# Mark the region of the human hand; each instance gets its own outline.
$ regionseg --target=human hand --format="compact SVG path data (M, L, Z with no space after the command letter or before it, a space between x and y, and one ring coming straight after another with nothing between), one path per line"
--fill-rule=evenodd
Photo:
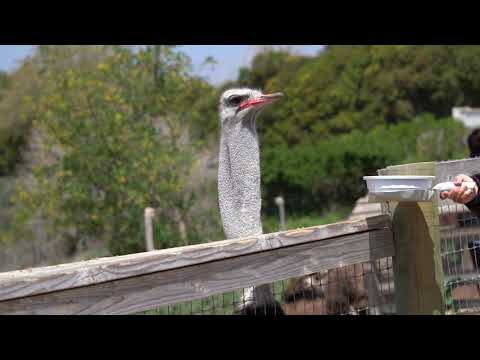
M469 182L475 182L471 177L464 175L458 175L453 181L456 187L456 188L448 192L441 192L440 196L442 200L449 199L457 203L462 204L466 204L472 201L478 194L479 190L477 184L473 190L467 188L467 186L462 183Z

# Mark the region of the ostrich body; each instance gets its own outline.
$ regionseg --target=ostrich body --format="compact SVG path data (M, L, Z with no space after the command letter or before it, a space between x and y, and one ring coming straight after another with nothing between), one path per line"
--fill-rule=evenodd
M221 131L219 161L218 182L219 205L224 231L227 239L232 239L259 235L263 233L261 221L261 196L260 185L261 181L259 147L259 143L256 128L256 118L260 111L266 106L282 96L281 94L264 95L260 91L248 89L233 89L225 92L220 99L220 109ZM274 299L270 285L263 285L253 288L247 288L242 300L243 304L237 313L248 315L261 314L283 314L281 307Z

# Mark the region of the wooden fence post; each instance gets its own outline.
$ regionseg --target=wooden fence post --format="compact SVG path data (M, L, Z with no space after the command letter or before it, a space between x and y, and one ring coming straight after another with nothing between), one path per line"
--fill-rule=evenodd
M440 237L438 213L438 200L436 196L432 202L412 203L389 203L389 211L393 219L393 224L395 251L395 256L393 260L394 269L396 313L402 315L426 315L445 314L444 297L444 278L440 248ZM415 175L436 176L436 163L430 162L390 167L379 171L379 175Z
M154 246L153 233L153 225L154 209L150 208L146 208L144 212L145 229L145 233L146 247L147 251L153 251L155 250Z
M279 219L280 225L279 227L280 231L284 231L286 230L285 215L285 202L283 197L281 196L279 196L275 198L275 202L279 210Z

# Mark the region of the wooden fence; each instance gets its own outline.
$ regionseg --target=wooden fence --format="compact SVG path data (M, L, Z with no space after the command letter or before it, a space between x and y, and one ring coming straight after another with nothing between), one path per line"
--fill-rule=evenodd
M99 259L55 266L17 271L0 274L0 314L132 314L172 304L204 298L208 296L251 286L255 286L312 274L327 270L394 257L394 277L396 312L400 314L445 314L445 286L440 245L441 237L438 209L439 202L436 197L433 201L418 203L382 203L384 215L328 225L264 235L256 237L224 241L123 256ZM444 181L459 173L473 174L480 171L480 160L465 160L456 162L411 164L379 170L380 175L435 175L438 182ZM452 205L442 202L443 206Z
M209 243L198 245L124 256L100 259L56 266L11 272L0 274L0 314L130 314L180 302L203 298L210 295L310 274L347 265L372 261L392 256L394 250L389 216L378 216L367 219L264 235L258 237Z

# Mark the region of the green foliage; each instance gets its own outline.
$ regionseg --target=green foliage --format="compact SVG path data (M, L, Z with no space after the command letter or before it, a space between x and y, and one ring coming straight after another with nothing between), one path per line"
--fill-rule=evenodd
M5 71L0 71L0 101L2 97L4 92L9 88L10 84L10 79L8 73L4 72Z
M425 115L412 122L391 126L379 126L364 135L359 130L349 134L330 138L313 144L299 145L292 147L281 146L268 148L264 146L262 154L262 177L265 206L270 213L276 210L272 199L279 194L283 195L290 211L304 213L334 209L335 204L351 206L354 201L366 193L366 187L362 177L368 175L376 175L377 170L387 166L410 162L417 162L463 158L467 155L463 141L464 129L451 119L435 120L431 115Z
M188 106L184 106L188 113L187 117L191 130L191 135L193 139L203 145L208 143L211 147L218 142L219 134L218 101L222 91L204 82L205 81L196 80L192 80L195 84L190 95L190 97L187 101Z
M338 220L366 190L362 178L385 166L410 162L463 158L467 155L464 129L448 117L453 106L478 106L480 100L480 46L444 45L332 45L313 58L269 49L255 56L250 67L241 69L238 79L216 88L191 75L189 59L172 46L153 45L138 47L95 45L39 45L33 54L12 74L0 73L0 175L14 175L22 161L23 151L33 136L40 137L44 152L27 156L33 182L19 182L15 197L17 205L8 211L8 218L15 215L16 227L5 226L11 235L28 230L27 223L33 216L41 216L74 252L81 239L104 239L113 255L143 250L143 209L147 206L158 208L154 235L157 249L223 238L216 201L216 188L203 188L198 181L204 174L191 175L192 169L204 152L218 152L218 100L221 92L232 86L258 87L267 92L284 91L284 99L264 111L258 121L262 155L262 180L266 231L276 231L276 206L272 203L275 196L282 195L286 198L288 228L300 227ZM204 198L214 199L205 205Z
M41 47L40 52L41 62L45 65L43 94L35 104L37 117L32 126L43 135L44 151L41 161L32 168L36 186L19 186L16 199L23 205L23 210L16 215L21 225L33 215L40 213L42 217L52 219L55 231L73 242L72 249L81 238L100 238L105 240L111 253L115 255L142 251L144 247L143 212L145 207L176 209L181 219L190 206L185 187L193 161L194 145L184 139L189 122L187 115L191 108L186 109L184 104L190 101L200 83L187 76L188 60L168 46L150 46L137 52L118 46L92 48L101 55L94 58L79 57L76 48L64 49ZM167 210L156 216L157 248L179 245L176 222Z
M352 211L351 207L342 207L333 211L329 211L322 214L313 212L303 215L298 213L286 214L286 226L287 230L293 229L304 228L335 223L346 219ZM263 217L262 224L264 233L274 233L279 231L279 219L277 214L273 215Z
M323 139L357 130L365 133L377 125L409 122L422 113L430 113L437 118L449 117L453 106L476 106L480 101L480 80L479 63L480 46L446 45L330 45L327 50L312 58L298 57L282 52L278 53L270 51L260 54L253 60L251 69L240 73L239 82L244 83L246 79L267 91L282 91L287 96L262 116L259 126L264 146L311 144Z
M262 88L273 78L274 78L280 74L291 73L293 69L292 64L297 65L299 60L304 58L294 56L286 51L276 51L269 49L260 53L255 56L250 67L244 67L239 70L238 83L239 86L258 88Z
M25 144L28 136L33 116L33 105L40 93L41 84L36 65L27 59L14 74L8 75L6 74L0 75L0 176L9 175L13 174L16 166L21 160L21 150Z

